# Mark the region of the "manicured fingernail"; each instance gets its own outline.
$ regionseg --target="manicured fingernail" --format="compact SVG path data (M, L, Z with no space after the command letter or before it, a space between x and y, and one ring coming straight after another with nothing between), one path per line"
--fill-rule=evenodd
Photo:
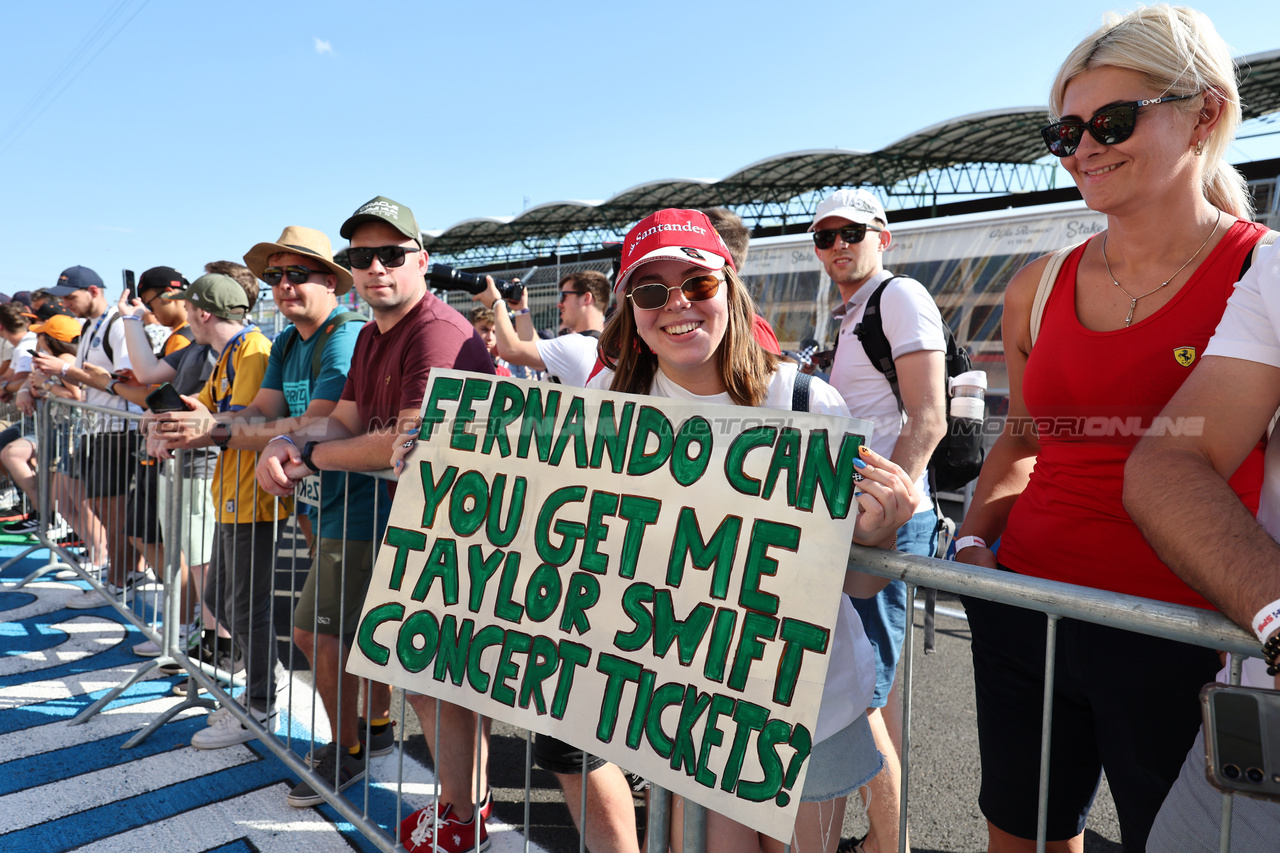
M855 467L860 469L867 467L865 462L862 460L855 457L852 461Z
M865 455L871 452L871 450L868 445L861 445L859 448L859 453Z

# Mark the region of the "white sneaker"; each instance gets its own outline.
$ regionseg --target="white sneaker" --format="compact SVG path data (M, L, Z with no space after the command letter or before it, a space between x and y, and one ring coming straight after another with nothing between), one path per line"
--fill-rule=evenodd
M100 580L105 575L105 566L92 563L84 563L82 566L83 572L89 577L96 580ZM72 569L62 569L53 576L55 580L64 581L72 581L82 579L82 575L78 572Z
M257 739L257 734L244 726L239 720L229 712L206 728L197 732L192 736L191 745L196 748L209 750L223 748ZM250 706L249 713L255 720L266 725L275 717L275 710L260 711Z
M211 726L216 724L223 718L232 716L230 710L224 706L220 706L208 714L206 720L207 725Z
M22 495L16 487L10 487L0 492L0 511L5 511L12 510L21 503Z
M133 646L132 650L135 655L146 658L152 658L159 657L161 651L159 646L153 640L148 640Z

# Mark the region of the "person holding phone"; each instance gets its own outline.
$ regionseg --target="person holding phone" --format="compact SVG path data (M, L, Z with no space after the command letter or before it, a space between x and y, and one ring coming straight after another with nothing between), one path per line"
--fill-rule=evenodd
M1267 671L1267 650L1274 664L1280 639L1280 445L1268 441L1261 500L1256 519L1235 497L1228 483L1232 474L1255 449L1258 435L1266 432L1280 403L1280 245L1262 249L1235 290L1201 361L1161 414L1175 422L1194 417L1203 429L1147 436L1134 451L1125 468L1125 506L1141 530L1174 573L1240 625L1256 634L1265 651L1243 661L1243 685L1280 690L1280 676ZM1217 851L1222 795L1206 781L1203 729L1186 755L1179 777L1160 811L1147 846L1152 851ZM1234 798L1232 851L1273 851L1280 836L1280 803ZM1217 680L1226 682L1228 669L1224 667Z
M1169 568L1126 512L1121 498L1128 455L1201 358L1243 267L1266 229L1248 221L1253 209L1242 176L1223 159L1242 118L1232 54L1205 15L1191 9L1161 5L1106 17L1104 25L1070 52L1049 93L1052 122L1040 131L1046 147L1071 175L1089 207L1107 215L1107 229L1061 256L1055 277L1048 256L1032 262L1012 277L1003 300L1003 341L1010 380L1009 414L1003 432L988 455L957 541L957 561L1206 609L1213 605ZM1104 768L1115 801L1125 850L1144 850L1151 826L1200 724L1198 690L1220 668L1216 653L1207 649L1072 619L1058 622L1047 831L1050 851L1080 850L1085 821ZM979 804L988 821L990 851L1035 849L1046 632L1043 613L968 598L982 773ZM1260 427L1226 490L1233 502L1256 509L1261 478ZM1033 318L1038 295L1047 292L1038 326ZM1195 494L1170 488L1182 500Z

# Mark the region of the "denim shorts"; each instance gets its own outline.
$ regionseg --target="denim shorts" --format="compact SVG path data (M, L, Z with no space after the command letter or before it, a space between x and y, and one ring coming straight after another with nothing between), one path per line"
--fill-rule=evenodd
M813 746L801 798L801 802L826 802L852 793L872 780L883 768L883 757L876 747L866 714L861 712L852 723L825 740Z
M867 636L873 648L876 666L876 684L871 706L876 708L885 707L894 681L905 637L907 593L905 582L891 581L880 593L869 599L850 598L862 622ZM933 508L916 513L898 532L897 551L924 556L933 556L936 539L937 517Z

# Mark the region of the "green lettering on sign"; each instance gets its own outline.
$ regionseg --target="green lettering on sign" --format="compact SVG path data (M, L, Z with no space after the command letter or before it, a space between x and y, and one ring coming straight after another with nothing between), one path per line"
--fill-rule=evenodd
M362 653L371 661L379 665L386 665L390 656L390 649L376 642L373 638L373 634L382 623L389 621L397 621L403 618L405 610L404 605L397 603L386 603L370 610L362 620L358 633L357 641Z
M667 569L666 585L677 588L681 585L686 564L691 562L695 568L703 570L714 568L710 590L711 598L722 600L727 598L730 579L743 519L734 515L726 515L707 542L703 541L695 508L685 506L681 510L678 517Z

